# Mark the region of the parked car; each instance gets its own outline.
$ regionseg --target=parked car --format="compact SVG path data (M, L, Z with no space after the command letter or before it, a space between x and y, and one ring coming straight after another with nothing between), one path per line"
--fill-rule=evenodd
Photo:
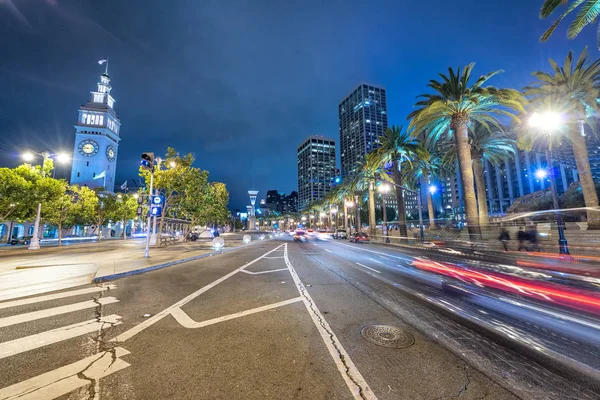
M18 238L14 238L9 241L9 242L11 245L15 245L20 244L27 245L30 243L32 236L24 236L26 237Z
M366 233L362 232L358 232L351 235L350 240L350 242L357 243L369 243L369 237Z
M335 240L336 239L346 239L348 238L347 231L344 229L337 229L333 236Z

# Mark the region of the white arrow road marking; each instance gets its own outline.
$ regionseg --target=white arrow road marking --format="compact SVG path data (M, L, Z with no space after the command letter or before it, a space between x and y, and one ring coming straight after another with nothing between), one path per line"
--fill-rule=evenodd
M112 326L121 324L120 320L120 316L113 314L108 316L102 317L98 320L94 319L36 334L5 342L0 344L0 359L42 347L65 340L73 338L105 328L108 323Z
M283 244L247 263L243 266L229 273L196 291L150 318L119 335L110 341L124 342L160 320L170 314L173 309L181 307L210 289L241 271L272 253L280 249L285 244Z
M196 322L189 317L181 308L176 308L171 311L171 315L185 328L199 328L222 322L233 319L279 307L298 302L303 300L302 296L295 298L272 304L224 316L200 322Z
M105 286L99 286L76 290L40 296L18 300L11 301L0 303L0 309L8 308L41 302L65 298L68 297L77 296L92 293L108 290L113 290L117 288L117 286L113 284L110 284Z
M322 338L341 375L346 383L354 398L358 400L377 400L377 398L362 375L353 362L337 337L317 307L315 303L298 276L289 259L286 245L284 255L285 261L294 282L303 298L307 310Z
M121 347L115 347L116 360L113 360L113 354L109 352L94 355L81 360L7 387L0 390L0 400L42 400L54 398L64 395L78 388L86 386L90 384L90 379L97 380L131 365L119 358L130 353ZM77 377L80 372L89 379L84 379Z
M254 275L261 274L270 273L272 272L287 271L287 268L281 268L283 269L266 270L268 271L254 272L245 270L245 269L241 271L241 272Z
M91 300L53 308L36 311L12 316L3 318L0 318L0 328L31 321L81 310L90 308L94 308L100 305L104 305L119 302L119 300L114 297L104 297L106 298L101 298L96 301Z
M381 272L365 265L357 262L355 263L360 266L373 271L377 273L381 273Z

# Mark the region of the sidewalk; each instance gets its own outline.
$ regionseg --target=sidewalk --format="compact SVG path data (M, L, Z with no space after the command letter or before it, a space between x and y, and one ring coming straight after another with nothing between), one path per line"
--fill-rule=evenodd
M90 283L103 281L165 267L190 260L221 253L244 245L241 234L222 235L226 246L218 251L213 248L210 240L174 244L167 247L150 249L150 258L144 258L144 250L145 244L143 240L130 240L117 243L113 242L109 243L105 242L78 246L42 249L37 251L19 251L3 252L0 256L0 300L31 295ZM258 241L258 234L252 234L252 244Z

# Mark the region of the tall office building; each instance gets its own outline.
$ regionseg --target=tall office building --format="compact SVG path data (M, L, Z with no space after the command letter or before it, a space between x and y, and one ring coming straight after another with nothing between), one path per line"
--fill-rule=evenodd
M362 160L366 154L380 146L379 137L384 133L388 126L386 96L385 89L365 84L361 84L339 104L338 110L339 120L341 171L343 178L352 176L357 161Z
M315 135L308 138L298 147L298 208L301 212L310 203L321 199L331 191L336 165L336 148L334 140Z

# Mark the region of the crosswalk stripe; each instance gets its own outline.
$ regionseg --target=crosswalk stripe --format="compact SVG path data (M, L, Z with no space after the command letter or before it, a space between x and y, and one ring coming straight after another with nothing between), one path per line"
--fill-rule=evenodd
M113 360L113 355L110 351L94 355L81 360L7 387L0 390L0 400L38 400L56 398L64 395L76 389L90 384L90 379L97 380L131 365L119 358L130 353L121 347L115 347L116 360ZM78 374L82 373L87 379L80 378Z
M90 320L32 335L6 342L0 344L0 359L4 358L42 347L65 340L73 338L102 329L108 324L113 326L121 324L120 320L120 316L114 314L99 318L99 320L95 319Z
M108 290L114 290L117 286L113 284L110 284L105 286L99 286L76 290L52 294L17 300L0 303L0 309L8 308L41 302L65 298L68 297L77 296L92 293Z
M47 309L1 318L0 319L0 328L49 317L72 312L108 304L119 302L119 300L114 297L104 297L106 298L101 298L96 301L92 300Z

